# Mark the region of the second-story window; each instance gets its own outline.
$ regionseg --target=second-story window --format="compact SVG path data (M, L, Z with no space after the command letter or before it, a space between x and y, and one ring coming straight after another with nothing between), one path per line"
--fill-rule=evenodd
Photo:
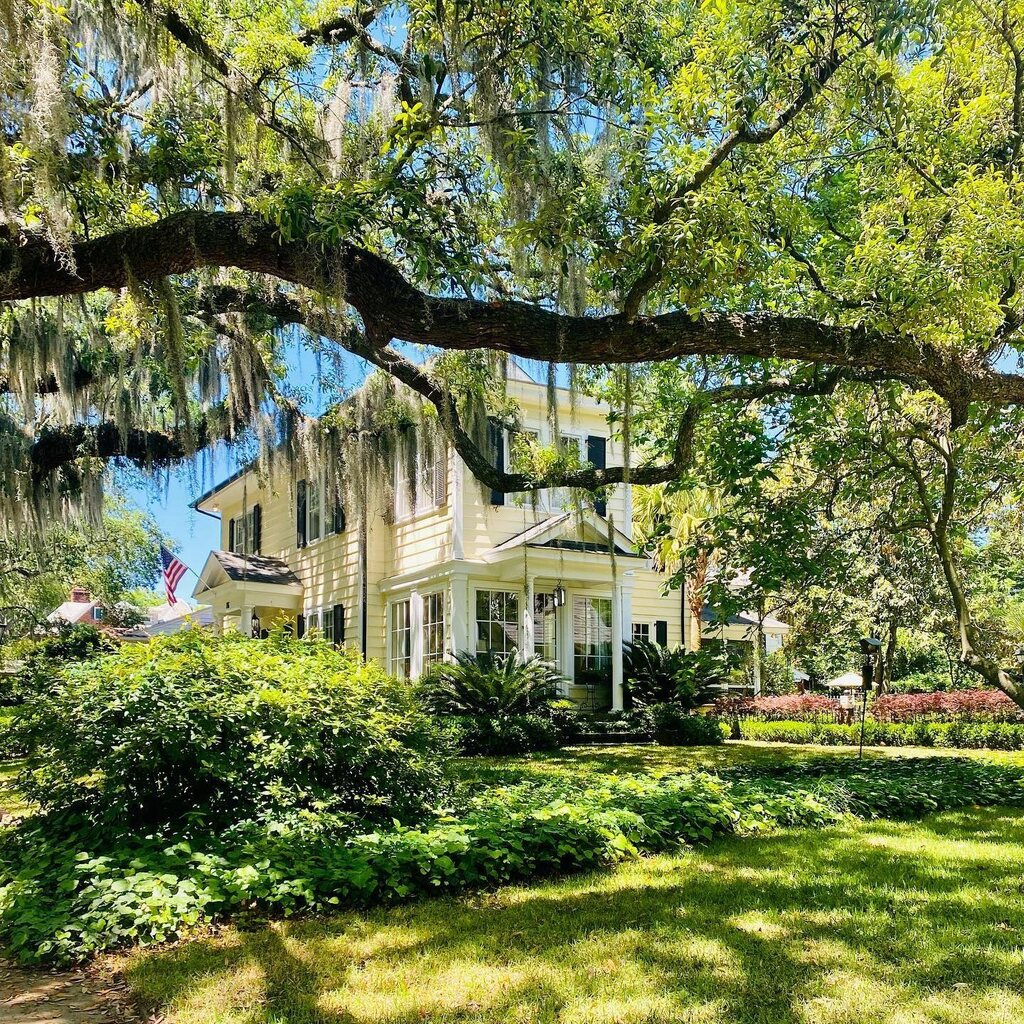
M430 453L419 447L416 458L416 470L410 481L406 464L402 458L396 462L394 493L394 516L397 521L415 514L426 512L444 506L447 498L448 450L444 444L436 446Z
M259 554L261 541L261 524L260 505L256 504L231 520L229 528L229 549L234 553L246 555Z
M306 516L307 520L306 535L307 544L316 541L321 537L322 529L322 510L321 487L318 481L309 480L307 484L306 503Z

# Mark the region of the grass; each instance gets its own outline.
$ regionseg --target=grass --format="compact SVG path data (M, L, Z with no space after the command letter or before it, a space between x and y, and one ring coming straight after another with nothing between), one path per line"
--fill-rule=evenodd
M723 842L705 851L643 859L600 874L324 920L278 923L245 932L234 929L162 950L136 953L125 964L128 981L143 1003L161 1007L169 1024L283 1024L429 1021L468 1024L551 1021L566 1024L666 1022L777 1024L920 1024L1015 1024L1024 1018L1024 813L989 809L938 815L914 824L864 823L818 832L795 832Z
M15 786L15 779L24 766L24 760L16 760L0 761L0 820L6 816L22 816L30 809L30 805L17 790Z

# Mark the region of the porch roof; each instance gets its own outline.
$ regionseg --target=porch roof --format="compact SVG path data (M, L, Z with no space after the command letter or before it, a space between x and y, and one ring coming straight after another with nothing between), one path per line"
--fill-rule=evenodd
M219 550L211 552L199 576L199 580L193 592L196 597L226 583L278 587L293 591L302 589L302 582L287 563L280 559L267 556L243 555L233 552Z
M585 512L581 519L571 512L564 512L552 516L529 527L485 551L482 556L484 561L490 562L499 561L524 547L543 547L566 550L588 551L596 553L607 552L609 528L607 520L591 512ZM616 556L643 558L634 551L629 537L616 528L612 532ZM571 532L579 536L566 536Z

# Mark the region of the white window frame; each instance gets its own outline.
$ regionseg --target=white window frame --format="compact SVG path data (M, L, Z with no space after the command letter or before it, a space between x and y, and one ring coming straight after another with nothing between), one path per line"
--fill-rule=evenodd
M519 649L522 641L520 612L522 597L519 592L497 586L495 587L479 587L475 589L473 610L474 616L474 631L475 637L474 648L477 653L490 652L506 656L513 648ZM486 625L489 639L492 626L501 624L502 634L507 637L510 631L514 637L514 642L507 644L501 650L487 646L482 646L481 625ZM480 598L484 594L488 595L488 610L492 611L492 595L502 595L503 618L494 618L490 613L486 619L479 618ZM514 613L509 613L510 598L514 603Z
M446 655L446 591L440 590L422 594L422 629L421 672L426 671L430 665L444 662ZM433 610L439 613L437 617L432 617Z
M447 444L442 442L439 448L434 451L435 459L429 463L425 461L425 449L417 445L416 459L417 463L411 494L408 486L403 458L396 459L393 485L394 495L394 522L402 522L447 506L448 498L448 473L450 462L450 450Z
M307 477L306 484L306 541L307 545L317 542L325 536L324 523L323 498L324 490L322 478L313 479ZM317 527L316 531L313 530L314 514ZM314 494L316 498L315 506L313 499Z
M557 666L559 658L559 651L560 621L559 608L554 606L554 591L535 591L534 596L534 649L532 653L536 656ZM553 628L553 634L550 639L551 645L550 658L546 658L544 624L547 617L546 610L551 612L550 618ZM546 607L550 601L550 608Z
M250 507L234 518L234 544L232 548L233 553L244 555L255 554L250 549L250 542L255 532L255 505Z
M577 641L576 628L576 602L584 602L593 603L599 601L608 605L609 616L608 631L608 663L609 679L615 655L611 642L612 628L612 623L614 616L614 596L603 594L576 594L572 596L570 618L572 661L572 677L574 681L578 681L576 645ZM590 634L590 627L592 623L589 616L584 620L585 630L584 642L588 650L583 656L584 661L583 670L591 668L590 659L597 656L589 653L590 646L596 646L595 640Z
M631 638L633 643L640 639L650 642L652 629L650 622L640 622L635 621L632 623Z
M387 611L387 657L389 674L408 679L412 672L412 603L410 597L390 602ZM405 612L405 624L396 628L395 613L404 606ZM404 654L400 654L397 648L396 640L400 640L404 636Z

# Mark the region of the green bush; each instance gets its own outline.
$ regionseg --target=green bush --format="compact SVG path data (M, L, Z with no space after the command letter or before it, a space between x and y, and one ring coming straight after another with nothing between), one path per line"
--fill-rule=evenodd
M691 709L709 700L709 689L725 680L734 666L734 659L730 651L708 645L696 651L688 651L681 647L669 648L644 640L624 644L624 675L626 704L628 708L643 708L661 704L676 704L685 709Z
M447 720L451 729L454 743L460 754L495 756L557 749L562 743L558 727L552 719L534 715L498 715L494 716L454 716Z
M546 713L548 706L555 699L562 678L552 665L533 656L522 662L514 649L510 654L482 653L458 653L454 663L439 663L433 666L420 682L419 692L428 708L437 714L463 716L514 716Z
M673 704L662 704L651 707L651 721L654 738L659 744L673 746L715 745L723 743L725 736L720 719L714 716L704 715L688 712Z
M0 706L0 761L25 755L27 751L24 739L17 727L20 711L19 707L8 707Z
M279 636L256 642L234 633L219 637L197 628L66 667L45 695L26 702L19 729L30 751L30 770L22 781L25 793L45 810L75 809L98 818L147 826L175 822L191 814L222 823L294 808L344 812L378 820L411 819L435 798L439 777L434 735L408 684L393 679L349 651L325 643Z
M21 959L68 961L113 946L169 940L189 926L252 907L279 913L361 906L599 866L638 854L709 841L718 835L756 833L779 826L817 827L840 821L845 815L909 817L971 804L1024 806L1024 770L972 760L946 759L807 765L760 774L748 767L721 777L699 774L612 777L600 783L559 781L490 789L457 798L452 814L417 828L394 827L363 834L329 816L291 815L272 822L242 822L220 834L155 830L143 834L71 820L66 814L32 819L0 836L0 936Z
M71 663L83 661L115 650L115 646L109 638L89 624L63 624L56 626L54 633L41 639L24 638L7 647L4 652L12 661L21 662L21 668L12 675L0 676L0 705L12 706L20 704L34 696L45 693L58 678L62 669Z
M901 723L879 723L868 720L865 724L864 741L867 745L892 746L912 746L1014 750L1024 749L1024 724L1014 723L927 722ZM858 745L861 737L860 725L825 724L791 721L768 722L744 719L740 724L742 739L802 744L817 744L831 746Z

